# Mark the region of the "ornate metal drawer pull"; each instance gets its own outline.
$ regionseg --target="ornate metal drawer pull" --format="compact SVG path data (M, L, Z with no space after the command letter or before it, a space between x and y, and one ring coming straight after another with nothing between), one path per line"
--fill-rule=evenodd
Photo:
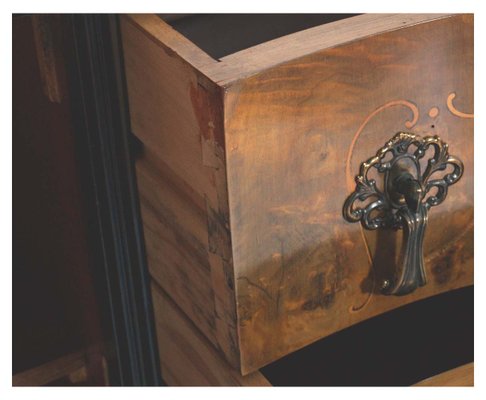
M427 284L423 258L423 242L429 209L443 202L446 197L449 186L457 182L463 174L463 162L448 154L448 145L437 136L420 137L411 133L399 132L379 150L375 156L362 163L356 179L356 189L345 201L343 212L345 219L350 222L361 222L364 227L371 230L382 228L404 230L404 239L400 265L397 266L395 274L382 282L382 293L393 295L402 295L412 292L418 287ZM384 173L383 190L378 189L376 180L368 178L368 172L373 167L380 173ZM431 145L435 153L428 159L424 172L422 174L420 161L424 156ZM453 167L452 172L446 174L441 178L431 179L432 174L446 169L449 164ZM370 197L372 201L360 206L359 202L366 202ZM436 194L429 194L432 188L436 188Z

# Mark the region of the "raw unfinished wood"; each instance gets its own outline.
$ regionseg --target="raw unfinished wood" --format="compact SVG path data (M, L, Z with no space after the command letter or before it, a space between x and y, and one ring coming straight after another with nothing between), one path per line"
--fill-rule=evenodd
M32 22L37 59L44 92L50 101L56 103L60 103L63 96L63 87L62 82L64 77L61 75L59 57L60 48L57 42L60 29L56 29L60 25L59 16L46 14L38 14L32 16Z
M135 26L157 45L166 51L172 52L179 57L179 61L186 62L195 68L200 69L207 65L215 64L218 62L212 58L165 22L161 21L161 18L154 14L133 14L123 19L123 23L128 22Z
M155 41L165 45L212 80L222 86L227 86L241 79L246 78L261 71L312 53L385 32L409 27L414 25L448 17L451 14L365 14L311 28L275 39L235 53L222 58L219 62L212 58L169 25L160 21L156 15L150 15L132 14L129 18L147 33Z
M165 383L172 386L272 386L261 373L257 371L243 377L238 370L229 365L224 358L198 330L190 320L182 313L178 307L157 285L153 283L152 288L154 310L157 316L156 325L162 374Z
M240 365L236 323L236 299L234 293L234 274L232 268L224 148L222 97L221 89L188 64L165 45L148 39L144 32L132 20L123 18L122 30L132 129L144 145L144 152L136 165L150 274L158 283L179 305L205 335L227 358L234 366ZM195 53L182 43L180 52L186 55ZM166 42L175 46L170 31ZM147 17L142 21L150 25L151 18ZM164 24L159 18L154 16L159 24Z
M327 24L331 22L355 16L356 14L325 13L303 14L263 14L225 13L223 14L198 14L191 17L169 22L172 27L213 58L219 60L226 56L271 40L314 27Z
M473 16L417 15L399 14L354 17L297 33L233 54L217 63L155 16L124 17L122 26L132 128L146 149L136 164L150 271L152 276L218 350L244 375L312 342L362 320L416 300L473 283ZM359 225L346 223L342 216L343 201L353 189L353 180L360 163L375 153L396 131L408 130L421 135L438 134L450 145L450 152L465 161L465 176L451 188L445 203L431 210L425 244L426 267L430 282L412 294L400 297L381 296L377 283L393 265L401 242L400 232L362 230Z
M315 52L341 45L353 41L365 39L372 36L394 30L408 28L418 24L424 23L450 16L446 14L366 14L312 28L276 39L222 58L220 63L204 65L203 72L223 86L227 86L239 80L250 76L261 71Z
M87 364L86 351L82 351L64 356L52 361L39 366L17 374L12 377L12 386L43 386L62 378L72 374L77 377L81 376L87 379L87 371L86 373Z
M474 363L470 363L451 370L429 378L417 383L413 386L445 387L444 386L450 387L455 386L455 387L474 386Z

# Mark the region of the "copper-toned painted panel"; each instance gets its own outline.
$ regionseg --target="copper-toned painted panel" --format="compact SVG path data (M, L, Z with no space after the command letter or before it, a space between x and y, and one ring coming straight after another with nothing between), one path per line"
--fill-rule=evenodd
M418 299L472 283L473 275L473 16L456 16L386 33L315 53L270 69L228 87L225 97L225 129L230 218L238 313L239 337L242 371L249 372L314 341L364 319ZM360 163L370 157L397 132L406 130L422 135L436 134L449 144L450 153L462 159L466 170L462 179L450 189L446 201L430 211L425 241L425 259L429 283L412 294L400 297L381 295L377 283L379 276L395 262L401 241L400 231L364 231L359 224L350 224L342 218L342 204L354 187L353 177L358 173Z

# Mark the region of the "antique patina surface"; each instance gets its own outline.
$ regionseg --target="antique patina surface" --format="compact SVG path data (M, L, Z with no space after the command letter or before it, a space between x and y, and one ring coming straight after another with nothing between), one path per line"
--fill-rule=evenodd
M144 146L136 165L149 266L153 283L167 295L230 364L245 374L341 329L404 304L473 283L473 19L472 15L447 16L378 14L353 17L268 42L215 61L157 17L137 15L123 18L122 27L132 129ZM424 136L439 135L464 163L464 175L449 191L447 200L431 212L424 244L425 266L429 282L407 296L383 296L378 285L396 263L402 240L401 231L386 230L370 231L342 219L344 199L354 190L354 177L361 163L400 130ZM159 308L157 318L164 319L163 308Z

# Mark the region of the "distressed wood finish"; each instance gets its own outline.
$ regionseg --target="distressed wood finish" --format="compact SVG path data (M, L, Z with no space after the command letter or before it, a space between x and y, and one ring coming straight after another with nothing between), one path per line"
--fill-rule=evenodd
M474 386L474 363L471 363L464 365L445 372L424 380L414 385L414 386L431 387L459 387Z
M150 274L162 288L174 299L197 326L233 365L239 365L236 326L236 306L234 292L234 275L232 269L224 150L222 90L181 58L169 47L159 42L148 40L144 31L132 20L122 19L122 30L132 129L144 145L144 153L136 165Z
M408 28L416 24L423 23L447 17L447 14L364 14L359 16L334 22L319 26L269 41L224 57L217 63L205 63L201 65L201 70L209 77L222 86L227 86L239 80L284 63L324 49L342 45L344 43L363 39L392 30Z
M217 352L213 345L202 335L192 321L188 319L180 309L157 285L153 283L152 288L154 311L161 317L156 319L156 327L158 339L161 368L165 383L171 386L271 386L267 379L258 371L242 376L238 370L228 364L221 353Z
M228 361L245 374L333 332L401 305L473 283L473 16L415 15L367 15L355 17L284 37L223 58L217 63L155 16L135 16L124 18L122 26L133 131L144 144L144 152L137 164L137 170L151 275ZM438 134L450 145L450 152L465 161L465 176L449 190L448 200L430 212L425 244L425 258L429 284L410 295L399 297L382 296L376 284L394 264L401 241L401 232L363 231L358 224L348 224L342 217L343 202L354 187L353 178L362 162L373 154L400 129L423 135Z
M49 362L23 372L13 375L12 380L12 386L42 386L47 385L60 379L65 377L72 376L77 384L83 381L87 381L87 359L85 351L80 351L75 353L69 354Z
M446 103L452 93L457 93L457 109L471 114L473 107L473 64L472 17L458 16L387 33L316 53L265 71L230 87L225 98L225 126L233 256L236 273L241 360L243 371L250 371L315 340L364 319L406 303L472 282L473 234L473 120L458 115ZM353 180L361 162L369 158L396 132L405 129L420 134L439 134L450 146L450 150L464 161L466 171L461 181L451 188L445 203L431 211L424 245L429 283L412 294L402 297L380 296L376 283L391 262L401 240L400 233L385 231L362 231L359 225L346 223L341 212L345 198L354 189ZM375 260L376 268L371 268L369 258Z

